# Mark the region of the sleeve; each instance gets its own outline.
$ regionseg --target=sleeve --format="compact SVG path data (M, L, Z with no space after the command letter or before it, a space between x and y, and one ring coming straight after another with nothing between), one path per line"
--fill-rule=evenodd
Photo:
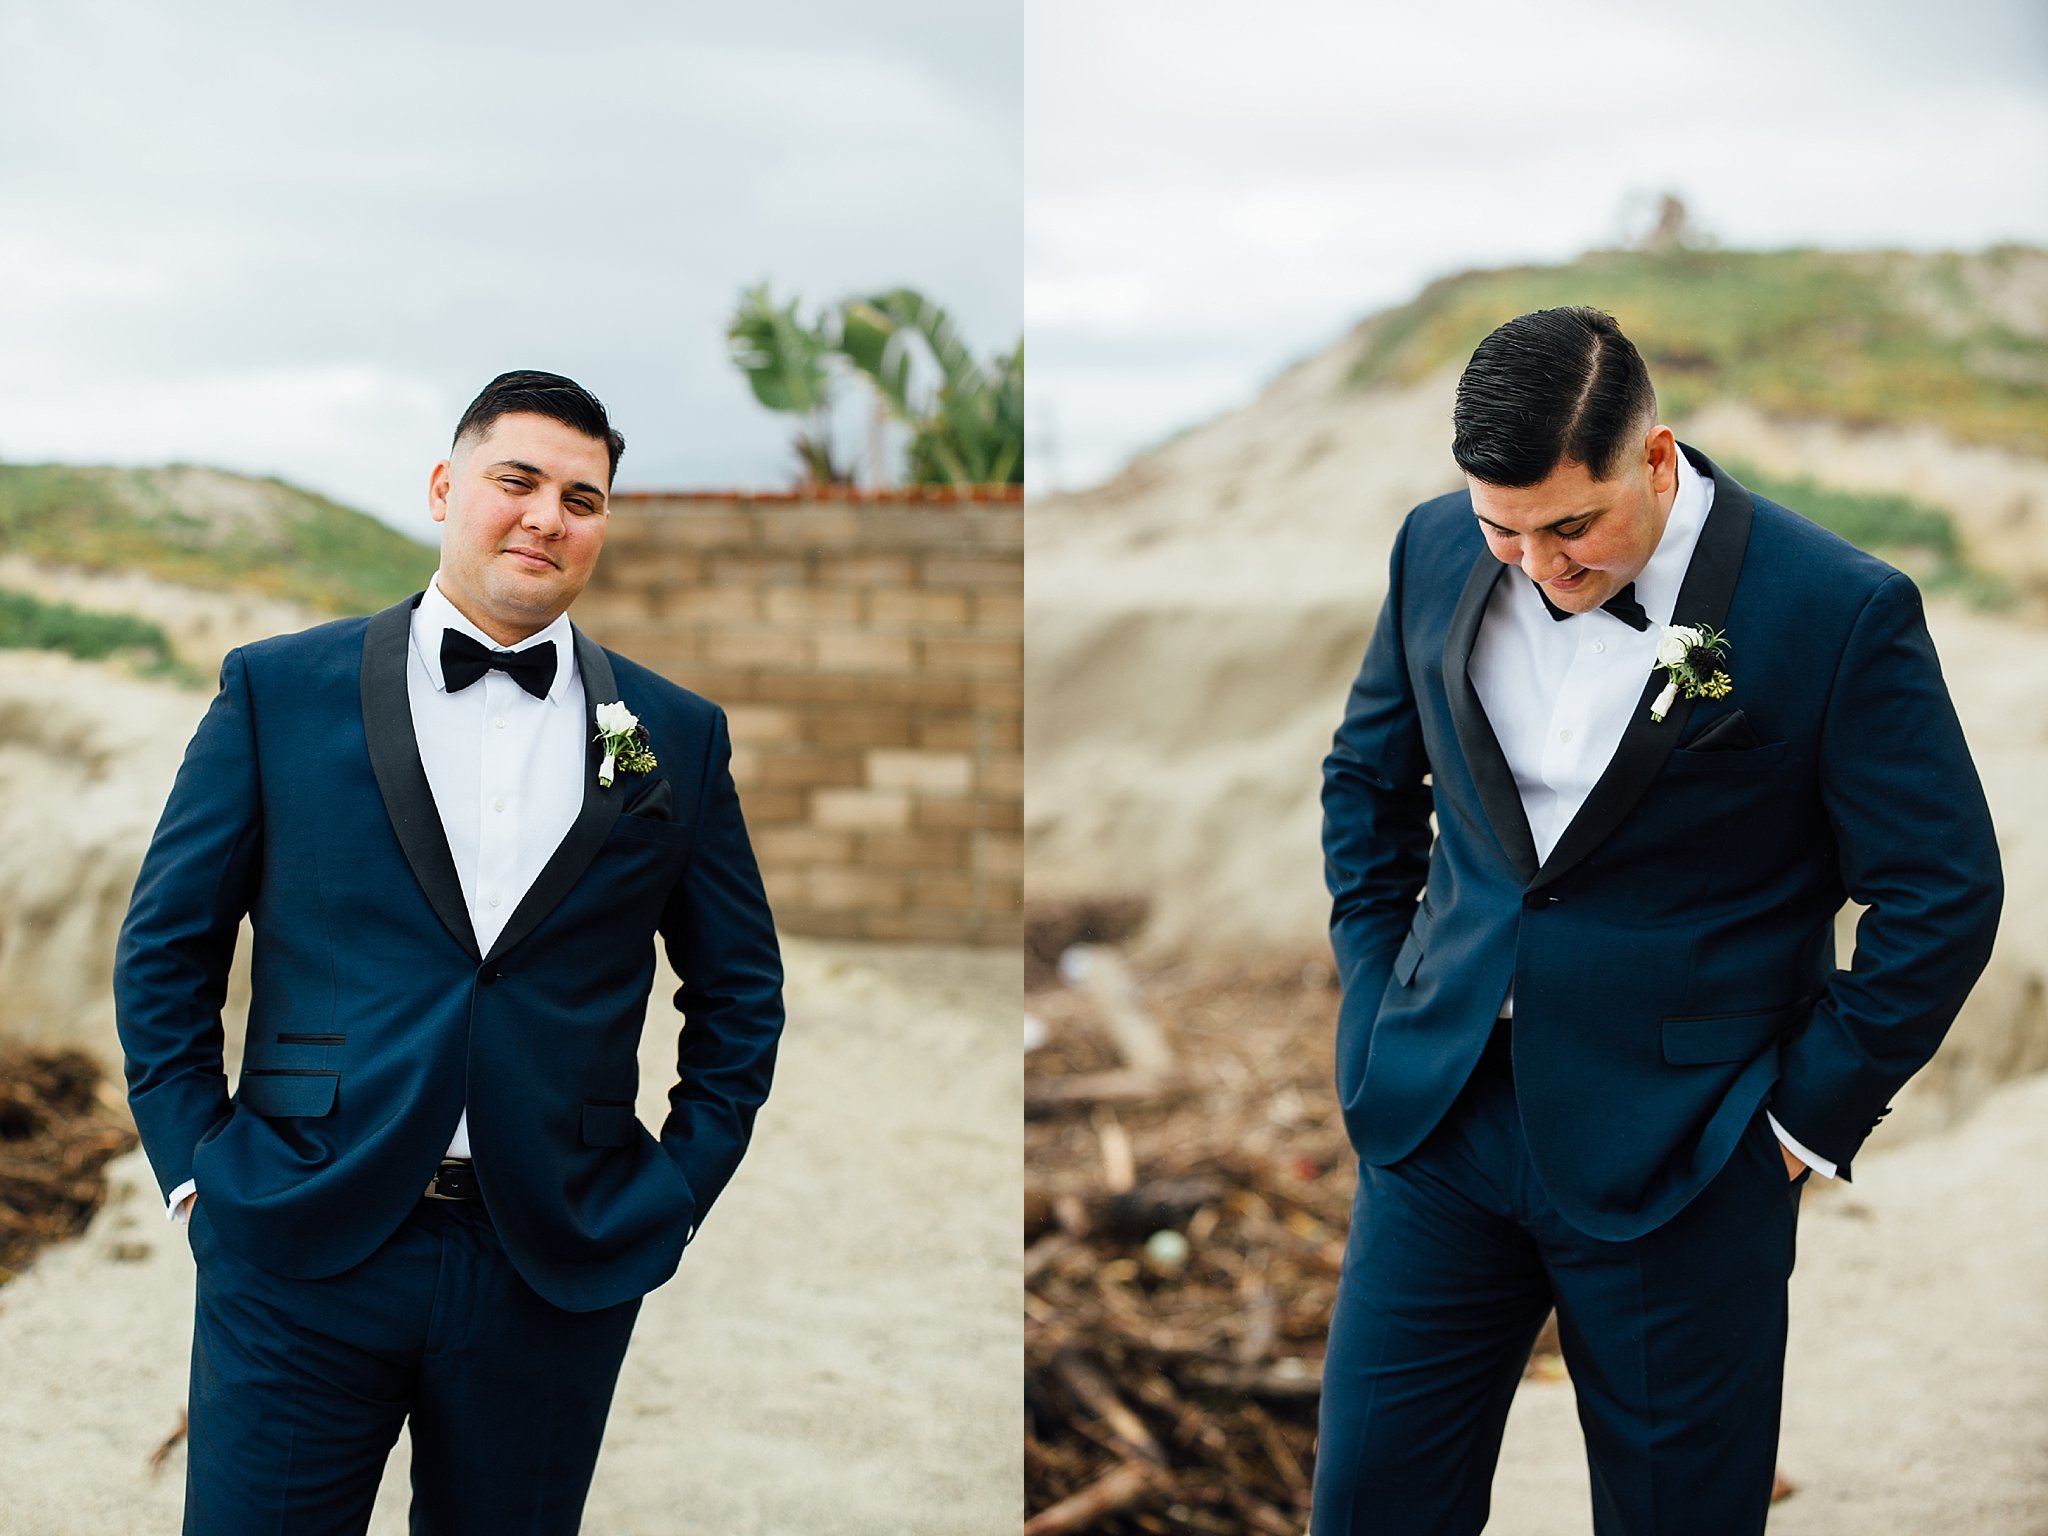
M1930 1059L1989 959L2002 901L2002 872L1989 810L1928 635L1918 591L1896 572L1877 588L1859 615L1838 668L1820 737L1819 789L1836 838L1841 876L1849 896L1867 908L1857 926L1852 965L1835 971L1810 1020L1785 1045L1770 1110L1792 1136L1847 1173L1847 1166L1904 1082Z
M1427 782L1430 766L1406 659L1402 623L1404 557L1413 515L1395 538L1387 592L1364 661L1350 691L1345 716L1323 765L1323 844L1326 883L1333 899L1330 938L1347 1001L1357 996L1376 999L1385 986L1393 957L1414 919L1416 898L1427 878L1432 794Z
M1800 1142L1787 1131L1774 1115L1766 1111L1766 1118L1776 1136L1783 1146L1809 1168L1823 1177L1831 1180L1837 1177L1837 1165L1831 1161L1822 1157Z
M191 741L143 864L118 941L112 982L131 1108L152 1168L166 1194L191 1178L194 1149L231 1114L223 1056L222 1006L240 922L250 908L261 857L261 811L249 686L244 658L237 650L223 660L220 689Z
M674 999L685 1020L678 1041L678 1076L659 1139L690 1188L698 1227L745 1154L757 1110L767 1097L784 1016L781 964L773 920L749 840L730 767L730 740L722 709L712 720L690 857L659 922L667 955L683 985Z
M181 1212L180 1207L187 1196L196 1194L196 1181L188 1179L166 1194L167 1219L178 1225L185 1225L189 1219L189 1212Z

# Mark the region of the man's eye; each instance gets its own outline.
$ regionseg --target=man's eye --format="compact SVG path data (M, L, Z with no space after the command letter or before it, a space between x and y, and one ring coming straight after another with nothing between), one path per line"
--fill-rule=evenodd
M1555 530L1560 538L1567 540L1574 540L1587 532L1590 524L1580 524L1572 526L1559 528Z

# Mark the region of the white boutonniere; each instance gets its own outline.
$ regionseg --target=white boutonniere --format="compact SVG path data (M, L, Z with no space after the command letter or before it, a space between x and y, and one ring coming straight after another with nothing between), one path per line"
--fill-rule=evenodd
M605 744L605 753L598 774L599 787L610 788L617 770L638 774L649 772L657 766L657 760L651 750L649 733L621 700L597 705L595 712L599 738Z
M1668 670L1669 680L1651 707L1652 722L1661 722L1682 690L1687 698L1723 698L1732 690L1732 680L1719 664L1729 648L1726 635L1708 626L1666 625L1659 642L1655 667Z

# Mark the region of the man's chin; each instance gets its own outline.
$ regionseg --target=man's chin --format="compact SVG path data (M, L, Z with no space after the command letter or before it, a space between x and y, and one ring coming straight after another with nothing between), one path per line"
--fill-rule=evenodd
M1593 611L1611 595L1611 584L1598 573L1589 569L1577 585L1571 588L1562 588L1553 583L1542 583L1542 589L1548 599L1555 607L1568 613L1579 614Z
M529 634L545 627L569 606L568 598L563 594L559 580L531 578L494 583L489 592L491 614L501 624L526 630ZM555 578L559 574L551 571L545 574Z

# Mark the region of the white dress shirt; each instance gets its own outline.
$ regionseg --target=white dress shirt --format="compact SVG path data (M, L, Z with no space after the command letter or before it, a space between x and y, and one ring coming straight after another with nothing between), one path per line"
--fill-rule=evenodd
M412 615L406 686L419 751L481 952L485 954L580 813L585 762L585 697L566 613L512 650L553 642L557 653L556 675L546 696L535 698L503 671L493 670L460 692L447 691L440 660L443 629L454 629L493 650L505 650L469 620L440 592L437 573ZM452 1132L447 1157L471 1156L466 1106ZM187 1180L168 1199L173 1216L195 1183Z
M1513 774L1540 863L1547 858L1607 768L1653 669L1662 629L1673 622L1679 591L1711 508L1714 484L1700 475L1680 453L1674 501L1658 544L1635 582L1635 596L1652 622L1641 632L1601 608L1559 620L1552 617L1536 584L1515 567L1505 571L1492 590L1471 654L1468 673ZM1802 1146L1770 1115L1770 1125L1789 1150L1825 1177L1835 1177L1835 1165ZM1512 995L1501 1010L1512 1015Z

